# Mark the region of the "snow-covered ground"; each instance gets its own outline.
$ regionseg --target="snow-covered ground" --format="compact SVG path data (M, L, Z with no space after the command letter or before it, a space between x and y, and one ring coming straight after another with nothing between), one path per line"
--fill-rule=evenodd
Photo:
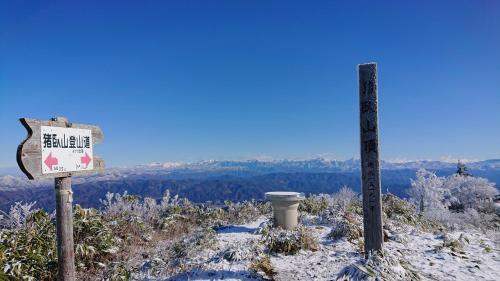
M475 232L454 232L443 235L419 231L411 227L399 229L397 234L392 234L390 239L384 243L384 248L389 254L404 262L424 280L500 280L500 257L498 233L486 234ZM274 270L277 274L274 280L335 280L338 274L343 268L360 260L361 256L358 251L358 246L343 239L335 241L326 238L331 229L326 226L310 224L307 225L319 239L321 243L321 249L315 252L302 250L294 255L271 254L271 262ZM255 233L259 226L267 218L262 218L249 224L229 226L216 232L219 245L218 250L206 250L199 253L199 257L202 262L200 267L190 272L171 277L167 280L263 280L263 276L257 275L250 270L251 256L243 256L239 259L229 261L223 258L224 252L228 249L247 249L250 254L251 247L260 241L261 235ZM463 250L452 251L449 247L442 247L445 239L460 239L463 243Z

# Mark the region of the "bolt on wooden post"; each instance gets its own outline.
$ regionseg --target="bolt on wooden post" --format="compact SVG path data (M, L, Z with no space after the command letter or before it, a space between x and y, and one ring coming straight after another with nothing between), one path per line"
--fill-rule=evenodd
M71 187L71 175L87 175L104 170L104 160L92 154L94 144L101 142L103 137L101 129L96 126L70 123L63 117L57 117L48 121L25 118L19 120L28 132L28 136L19 146L17 152L17 161L20 168L30 180L38 179L55 178L56 210L57 247L58 267L58 280L67 281L75 280L73 228L73 218L72 205L73 199Z
M382 250L383 239L382 220L381 185L380 172L379 150L378 129L378 104L377 81L377 67L376 63L358 64L359 94L360 118L360 142L361 164L362 187L363 207L364 239L364 245L365 255L367 255L372 251L378 251Z

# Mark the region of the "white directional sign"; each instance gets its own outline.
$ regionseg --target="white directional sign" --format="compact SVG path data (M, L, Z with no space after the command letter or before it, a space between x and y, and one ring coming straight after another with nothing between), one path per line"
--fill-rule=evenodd
M39 120L28 118L21 118L20 121L26 129L28 134L26 138L18 147L16 156L19 167L26 175L30 179L37 179L56 178L89 175L103 171L105 164L103 159L94 154L94 145L100 143L103 138L102 130L97 126L84 124L70 123L65 117L58 117L50 120Z
M42 173L45 174L63 172L69 172L87 170L93 170L93 153L92 132L88 129L81 129L46 126L41 126L41 133L40 133L42 153Z

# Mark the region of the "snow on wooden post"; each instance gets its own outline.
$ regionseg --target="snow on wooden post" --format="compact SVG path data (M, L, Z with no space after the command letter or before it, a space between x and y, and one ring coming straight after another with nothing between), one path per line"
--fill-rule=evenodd
M86 175L104 170L104 161L92 153L94 144L101 142L103 137L101 129L96 126L70 123L63 117L57 117L49 121L21 118L21 122L28 132L28 136L19 146L17 152L17 161L20 168L29 179L55 178L56 208L57 247L58 265L58 281L75 281L73 226L71 176L76 175Z
M378 251L382 249L383 240L382 219L381 185L380 174L379 150L378 135L378 107L377 84L377 67L376 63L358 64L360 119L360 141L362 186L363 208L364 238L364 245L365 255L372 251Z

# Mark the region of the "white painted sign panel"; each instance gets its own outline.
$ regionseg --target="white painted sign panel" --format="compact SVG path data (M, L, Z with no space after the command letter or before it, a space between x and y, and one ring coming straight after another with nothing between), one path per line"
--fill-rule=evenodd
M41 139L42 160L42 174L92 170L93 168L93 152L92 131L88 129L82 129L45 126L41 126L41 131L40 135Z

